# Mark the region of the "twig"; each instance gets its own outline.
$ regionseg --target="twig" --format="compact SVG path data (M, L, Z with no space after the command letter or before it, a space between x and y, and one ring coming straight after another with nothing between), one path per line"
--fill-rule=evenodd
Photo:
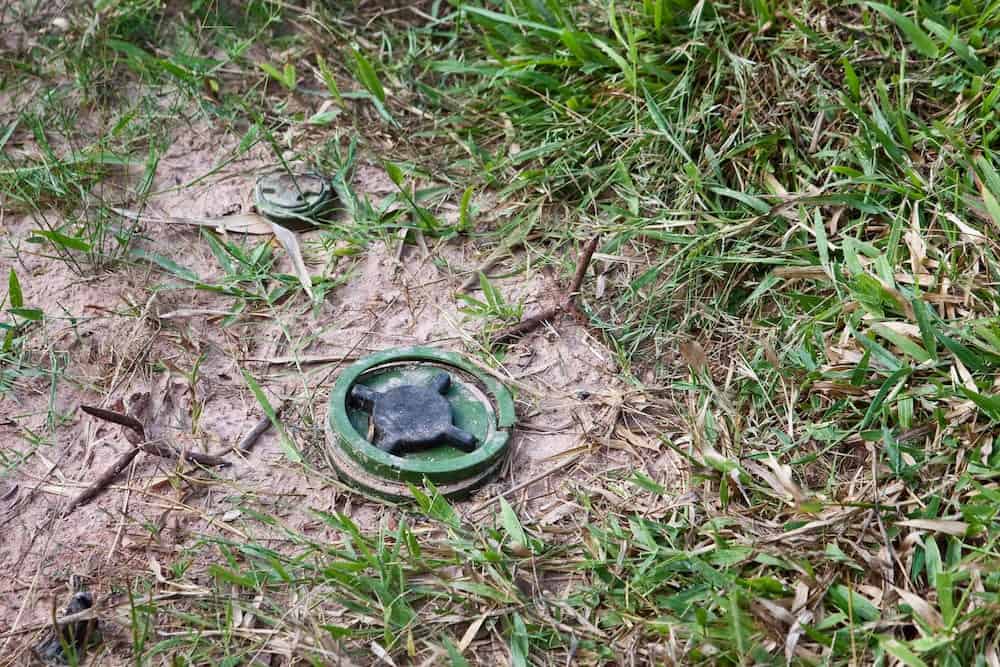
M63 513L63 518L72 513L76 508L89 502L99 495L119 477L140 452L144 452L165 458L176 459L186 462L210 467L231 465L229 461L217 456L196 452L182 452L169 445L153 441L147 441L143 424L133 416L87 405L81 405L81 410L90 415L100 419L121 425L125 428L123 435L134 447L124 453L89 486L69 503Z
M576 299L579 293L589 265L598 245L600 237L599 235L595 235L584 249L578 261L577 270L567 295L564 308L568 310L576 307Z
M498 332L491 338L491 345L495 346L509 342L534 331L548 321L566 312L571 312L579 313L577 298L591 260L599 242L600 236L596 234L584 248L578 260L576 272L569 289L566 293L563 301L559 304L525 318L516 324Z
M120 456L117 460L88 487L69 503L63 513L63 517L68 516L78 507L89 502L104 491L126 468L142 450L138 447L134 447Z
M928 422L908 429L900 433L896 438L898 443L908 442L922 439L931 434L937 426L937 422Z
M81 410L95 417L124 426L129 429L141 438L138 442L133 438L128 438L136 447L142 451L165 458L178 459L184 462L198 464L206 466L225 466L231 463L217 456L193 451L182 452L167 444L147 440L143 424L133 416L87 405L81 405Z
M271 427L272 421L266 414L239 442L236 449L242 452L247 452L251 450L260 436L264 433ZM275 417L279 417L288 403L282 402L275 410Z
M463 283L459 287L459 292L466 292L479 284L479 274L484 274L500 262L502 258L499 256L489 258L473 270Z
M526 317L516 324L506 328L494 335L491 340L491 344L494 346L506 343L532 332L549 320L553 319L563 312L563 305L551 307L545 310L527 317Z
M479 273L484 274L503 260L503 252L511 253L524 244L524 240L518 240L510 243L505 243L491 253L481 264L471 271L469 275L459 288L459 292L464 292L468 291L479 284Z
M139 420L132 416L89 405L81 405L80 409L86 413L97 418L127 427L145 439L145 429L143 425Z
M335 355L301 355L275 356L270 358L258 357L244 357L241 361L248 362L252 362L265 363L273 365L304 365L334 363L340 363L353 360L358 357L353 351L359 347L357 344L351 351L345 354Z
M175 448L166 444L154 442L147 442L138 446L142 451L159 456L164 458L181 460L183 462L201 465L209 467L226 466L231 465L231 462L218 456L194 451L179 451Z

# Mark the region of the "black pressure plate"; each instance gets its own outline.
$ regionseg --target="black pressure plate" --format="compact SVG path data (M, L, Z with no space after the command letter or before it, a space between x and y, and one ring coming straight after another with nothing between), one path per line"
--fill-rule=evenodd
M375 445L389 454L398 455L443 444L451 445L465 452L473 452L478 442L475 436L455 426L452 422L452 412L450 403L445 397L451 383L450 374L442 372L434 377L429 386L407 384L395 387L384 392L377 392L364 385L356 384L351 388L349 396L355 406L370 413L374 425Z

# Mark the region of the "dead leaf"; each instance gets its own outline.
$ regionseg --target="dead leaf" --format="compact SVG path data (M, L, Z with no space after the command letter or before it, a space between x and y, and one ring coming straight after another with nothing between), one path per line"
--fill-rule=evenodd
M944 217L954 224L959 230L963 241L970 244L977 244L985 242L986 238L984 234L969 225L952 213L944 213Z
M773 346L769 341L764 341L763 348L765 359L777 370L781 371L781 363Z
M863 357L863 353L855 347L832 345L828 345L826 349L827 357L831 364L853 366L859 363Z
M233 584L230 589L230 607L232 615L231 623L233 627L244 627L244 615L242 607L240 603L240 597L239 587Z
M795 619L789 611L780 605L765 598L759 598L753 602L759 606L761 611L769 615L771 619L784 626L788 626L794 623Z
M657 453L661 449L658 441L653 441L639 435L619 424L615 432L620 435L630 444L635 447L652 451Z
M939 629L943 627L943 620L939 612L925 600L916 594L906 591L897 587L893 587L903 602L912 608L913 611L932 628Z
M149 556L149 561L150 569L158 583L166 584L168 583L162 572L162 567L158 560L151 553Z
M791 468L780 464L772 458L765 461L767 468L754 461L745 461L743 465L745 469L761 479L775 492L775 496L790 504L800 504L804 501L805 497L801 489L791 478Z
M111 207L110 210L121 216L133 220L161 224L178 224L212 228L221 231L253 235L266 235L272 233L272 224L265 218L257 214L238 214L216 218L189 218L146 215L133 211Z
M894 274L894 278L897 283L908 284L916 284L922 287L931 287L935 285L937 281L935 276L926 272L916 276L909 274L900 272Z
M392 667L396 667L396 664L389 653L382 647L378 643L373 641L370 646L372 651L381 662Z
M960 537L965 535L969 527L966 522L951 520L925 519L913 519L895 522L897 526L903 526L925 531L938 532Z
M796 582L794 600L791 608L793 612L797 612L805 607L808 600L810 590L808 584L801 580Z
M978 393L979 390L974 378L961 360L956 357L953 361L953 365L951 369L951 373L956 384L960 384L973 393Z
M927 255L927 247L922 235L919 222L919 207L917 203L913 203L910 225L910 229L904 233L904 240L909 250L911 267L912 273L916 276L927 273L925 266Z
M790 628L785 641L785 652L786 660L791 664L791 658L796 654L796 646L800 638L804 633L805 626L809 625L813 619L813 613L807 609L803 609L799 614Z
M466 630L458 644L457 649L460 654L464 653L475 638L487 617L487 614L483 614L470 624Z
M862 396L867 393L864 389L851 385L830 380L821 380L814 383L810 386L810 392L828 394L832 396Z
M600 273L597 277L596 289L595 294L595 298L599 300L603 297L606 291L607 285L607 280L606 273Z
M878 276L875 276L876 280L880 283L883 289L896 301L898 306L906 315L908 319L915 320L915 316L912 305L908 299L894 286L888 283Z
M685 341L680 344L679 349L681 355L692 371L696 373L701 371L707 368L708 363L706 354L701 344L696 341Z
M295 234L287 229L275 223L269 223L275 236L289 255L292 261L296 274L300 281L304 290L311 300L314 300L314 295L311 288L312 280L304 262L299 244Z
M909 322L891 321L879 322L877 326L887 329L917 341L921 341L921 333L918 326Z
M997 647L995 646L990 646L985 653L985 658L986 662L989 667L1000 667L1000 656L998 656Z
M771 193L783 198L788 198L788 192L780 182L770 172L766 172L763 176L762 179L765 185Z
M222 522L231 522L239 518L242 514L241 510L237 509L232 509L225 512L221 518Z
M784 464L779 464L773 456L769 456L764 462L771 470L775 478L780 484L781 489L794 498L797 503L801 504L805 499L805 495L800 486L793 480L791 466Z
M819 266L801 266L797 267L780 267L773 270L771 275L788 280L801 279L830 280L829 276L824 268Z

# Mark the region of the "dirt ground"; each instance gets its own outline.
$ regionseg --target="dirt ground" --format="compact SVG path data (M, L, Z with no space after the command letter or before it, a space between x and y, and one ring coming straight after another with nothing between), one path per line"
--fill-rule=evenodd
M481 257L477 249L460 241L432 243L426 253L414 244L400 250L396 239L375 243L357 258L341 258L331 271L345 280L314 307L300 294L278 311L245 314L227 327L220 323L232 305L231 297L193 288L144 263L119 264L115 269L81 277L67 265L24 243L37 222L9 217L3 222L12 241L0 257L0 273L16 267L28 306L43 308L48 316L35 332L33 350L41 366L59 365L59 376L24 377L0 401L0 438L7 450L32 454L0 485L0 662L18 665L39 633L20 632L50 618L68 600L70 575L78 575L99 600L120 600L123 587L139 573L159 574L206 534L267 539L267 528L244 517L246 507L263 508L282 517L288 527L320 539L332 529L316 520L310 510L341 511L370 527L392 511L347 491L336 481L323 456L326 398L339 371L359 355L396 346L424 345L475 353L478 323L461 313L454 294ZM481 518L491 511L480 503L506 490L520 513L544 525L557 525L574 507L561 485L579 458L595 456L601 442L634 450L638 443L616 440L614 430L625 400L612 353L578 323L567 317L510 347L501 370L517 396L518 420L510 459L500 477L457 507ZM251 184L268 162L261 152L251 151L192 187L177 187L209 172L217 156L231 152L236 139L222 143L206 130L181 136L162 160L153 190L169 190L152 199L149 215L210 217L249 211ZM151 394L151 432L181 448L227 455L232 467L208 472L150 455L140 455L107 492L64 517L66 504L130 447L118 426L95 420L78 410L81 404L109 407L142 391ZM210 282L222 271L196 227L147 223L139 247L193 269ZM282 421L315 473L288 461L272 428L245 457L229 449L262 417L261 409L242 376L244 370L255 377L274 402L289 401ZM496 281L508 301L523 300L527 314L543 306L559 288L553 276L535 271ZM360 164L354 186L375 201L394 189L378 166ZM309 268L319 271L330 260L311 232L300 237ZM107 665L128 654L125 631L117 649L111 641ZM54 425L55 440L32 444L31 437ZM603 448L601 465L614 465L614 446Z

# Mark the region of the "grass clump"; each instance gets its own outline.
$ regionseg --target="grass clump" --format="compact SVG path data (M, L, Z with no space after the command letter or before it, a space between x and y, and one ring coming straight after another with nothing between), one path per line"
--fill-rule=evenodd
M991 485L996 418L997 245L990 240L999 222L996 146L997 54L983 42L1000 29L999 11L956 3L922 4L916 12L875 2L849 6L647 2L563 5L513 2L463 5L453 17L465 50L442 53L421 78L438 90L446 125L470 153L469 166L506 196L570 208L549 227L550 237L586 237L581 227L602 231L611 293L587 303L593 320L650 392L687 396L689 436L674 444L696 470L707 517L695 527L733 557L722 578L703 572L709 603L688 617L656 595L640 616L647 623L664 613L672 632L696 637L684 659L741 662L779 655L783 640L790 660L962 664L989 648L984 625L956 622L962 614L991 619L992 585L974 572L993 559L994 513L980 494ZM705 616L731 623L725 631L709 632ZM691 550L680 551L683 568L695 567ZM697 339L677 351L677 334ZM635 549L636 528L621 541Z

